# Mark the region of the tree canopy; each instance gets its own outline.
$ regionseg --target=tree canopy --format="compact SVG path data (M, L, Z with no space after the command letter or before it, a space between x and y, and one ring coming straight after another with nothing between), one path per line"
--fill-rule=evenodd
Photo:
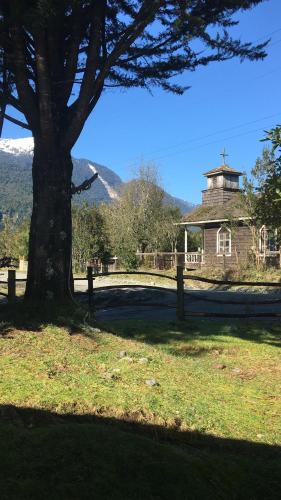
M1 0L0 6L1 94L0 92L2 114L5 118L32 130L34 135L51 131L62 136L65 147L71 148L76 141L88 116L94 108L102 92L109 87L138 87L149 88L156 85L176 93L182 93L185 89L172 78L186 70L194 70L213 61L222 61L237 55L241 58L258 59L265 57L264 44L254 45L233 39L226 29L236 24L232 17L238 9L247 10L263 0L173 0L102 0L98 1L90 0ZM6 112L6 106L14 108L25 116L25 121L16 118Z
M267 166L267 170L262 182L258 188L257 204L256 209L256 216L261 224L265 224L268 228L277 229L278 231L278 236L279 244L281 244L281 162L281 126L279 125L268 131L265 140L270 141L271 145L270 156Z

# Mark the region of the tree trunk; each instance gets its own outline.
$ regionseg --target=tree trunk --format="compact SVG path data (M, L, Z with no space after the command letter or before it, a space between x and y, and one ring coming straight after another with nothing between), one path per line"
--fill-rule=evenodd
M71 192L72 162L70 152L63 151L58 147L47 147L47 141L35 139L34 157L32 170L33 180L33 207L30 232L27 283L25 298L44 301L48 300L54 300L62 302L70 298L71 294L71 249L72 233L71 210Z

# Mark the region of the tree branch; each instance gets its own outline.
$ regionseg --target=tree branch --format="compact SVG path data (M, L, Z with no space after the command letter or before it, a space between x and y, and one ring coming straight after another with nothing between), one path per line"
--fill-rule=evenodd
M122 53L138 38L155 16L164 0L155 1L152 7L150 0L145 0L131 25L128 26L112 51L108 56L103 65L98 76L94 82L91 82L97 70L97 61L92 56L99 56L95 51L96 47L91 46L91 39L89 43L89 50L86 67L88 71L86 70L83 77L84 85L82 83L79 96L69 109L68 116L68 120L69 126L66 134L65 143L67 147L71 147L76 141L87 118L96 104L102 92L105 79L110 69L116 62ZM101 25L101 30L100 34L102 38L95 38L96 42L103 43L103 30ZM95 27L95 33L98 34L97 26L92 25L92 31Z
M15 76L16 86L20 102L22 103L22 108L26 118L32 130L37 130L39 123L39 118L35 95L33 90L29 83L24 52L24 42L21 29L16 23L11 29L13 45L13 52L14 56L13 65L15 69Z
M31 130L31 128L27 123L23 122L22 121L15 118L5 113L4 114L4 119L5 119L21 127L26 129Z
M98 173L95 173L92 177L86 180L81 184L79 186L75 186L72 182L71 187L71 195L77 194L81 194L81 192L86 190L90 189L93 183L98 177Z
M102 24L104 21L104 12L106 5L106 0L101 0L99 6L93 9L92 20L90 28L90 35L87 53L86 65L79 94L77 101L73 107L79 107L79 115L85 115L88 104L92 97L95 76L99 65L99 55L102 44L103 36L103 28Z
M23 110L19 100L13 96L14 95L9 94L6 96L3 90L0 93L0 101L3 99L5 99L7 104L13 107L20 112L23 113ZM1 87L3 88L1 84L0 85L0 89Z
M66 52L66 62L63 79L65 83L63 90L63 96L62 98L65 106L66 106L70 97L77 70L78 61L79 55L80 50L79 49L81 41L82 33L83 33L81 15L81 9L78 5L73 10L73 31L70 40L70 45Z

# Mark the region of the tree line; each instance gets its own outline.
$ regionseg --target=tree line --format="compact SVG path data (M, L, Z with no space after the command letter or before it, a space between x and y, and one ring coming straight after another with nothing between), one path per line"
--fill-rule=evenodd
M165 204L165 192L159 185L157 170L151 166L142 166L139 171L136 179L127 184L119 197L110 204L92 205L85 203L79 206L75 205L72 208L72 256L73 268L75 272L84 272L88 263L95 258L107 260L112 256L117 255L121 265L127 269L136 269L140 263L135 252L165 252L184 251L183 232L176 223L180 222L182 215L177 206ZM0 257L11 256L15 258L22 257L27 258L28 252L29 219L19 222L14 217L4 217L0 236ZM196 250L200 244L200 237L199 233L188 232L189 250Z

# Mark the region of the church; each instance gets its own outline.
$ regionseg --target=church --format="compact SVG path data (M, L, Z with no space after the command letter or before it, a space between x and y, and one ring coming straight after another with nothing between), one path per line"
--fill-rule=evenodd
M274 233L263 226L254 232L251 217L247 216L247 210L243 205L239 180L242 172L234 169L224 163L217 168L207 171L204 175L207 180L207 188L202 191L202 204L184 216L180 224L185 227L185 267L190 269L203 268L215 268L229 269L255 262L259 259L266 264L279 265L279 254ZM196 252L189 252L187 244L187 231L192 227L200 228L202 235L202 247Z

